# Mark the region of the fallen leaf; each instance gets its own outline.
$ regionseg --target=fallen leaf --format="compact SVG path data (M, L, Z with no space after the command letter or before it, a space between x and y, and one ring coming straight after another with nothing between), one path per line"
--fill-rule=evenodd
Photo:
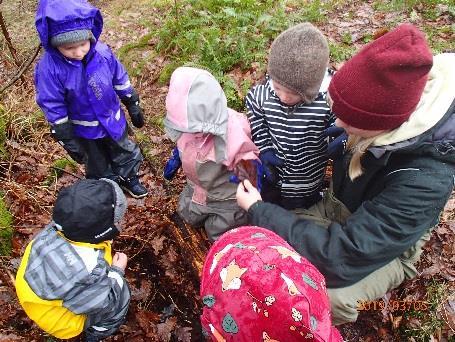
M160 316L155 313L147 311L142 310L138 310L135 315L137 321L142 330L146 333L146 336L152 338L152 337L156 337L157 331L157 327L155 323L155 322L159 322L160 318Z
M165 342L169 342L172 336L172 332L174 329L176 325L177 319L176 317L170 317L163 323L161 323L157 324L157 335L159 339L159 341Z
M190 327L179 327L175 332L175 336L177 337L178 341L187 342L191 342L191 334L192 328Z
M164 247L163 244L164 240L166 239L165 236L161 235L160 237L155 238L151 241L151 245L153 249L155 255L158 255Z
M395 330L399 328L401 324L403 317L404 316L396 316L398 317L394 317L392 321L392 328Z

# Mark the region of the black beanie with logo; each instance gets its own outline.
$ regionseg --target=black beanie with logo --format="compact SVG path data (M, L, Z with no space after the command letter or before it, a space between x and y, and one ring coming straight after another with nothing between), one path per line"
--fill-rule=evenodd
M120 229L114 224L121 220L126 210L127 204L126 198L118 185L113 181L106 179L95 180L91 179L83 179L70 186L63 188L59 193L53 211L53 220L56 228L61 231L69 239L73 241L92 243L97 243L115 238L120 233Z

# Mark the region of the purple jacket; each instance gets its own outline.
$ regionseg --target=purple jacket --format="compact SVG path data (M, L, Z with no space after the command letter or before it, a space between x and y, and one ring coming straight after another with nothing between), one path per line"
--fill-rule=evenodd
M84 0L41 0L38 7L35 24L42 44L46 51L36 66L35 71L36 101L43 111L48 121L53 125L69 121L73 123L74 135L88 139L96 139L108 136L115 140L119 140L126 129L126 121L124 113L120 106L119 97L123 98L133 92L125 67L117 59L108 46L98 41L103 25L103 21L100 11ZM91 29L96 41L91 43L90 50L83 61L71 60L66 58L56 49L51 46L50 38L57 34L78 29Z

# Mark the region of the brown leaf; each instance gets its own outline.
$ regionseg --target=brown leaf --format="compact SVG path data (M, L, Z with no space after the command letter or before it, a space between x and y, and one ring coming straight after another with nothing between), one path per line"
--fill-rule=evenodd
M164 323L157 324L157 333L159 340L165 342L169 342L171 338L172 334L172 332L176 326L177 318L173 316L173 317L168 318Z
M383 27L384 28L381 28L375 31L373 35L373 40L377 39L382 36L386 34L387 32L388 34L388 29Z
M167 139L166 135L158 136L153 136L153 135L149 137L150 141L153 143L157 144L161 143L165 140Z
M156 336L157 331L156 330L156 322L159 322L160 318L161 317L157 314L152 312L140 310L138 310L135 315L137 321L142 330L146 333L146 336L151 338Z
M163 248L164 248L163 243L166 238L164 238L166 237L162 235L159 237L155 238L151 241L151 245L154 251L154 254L157 255L158 255Z
M146 300L149 295L151 291L152 285L150 281L143 279L141 279L139 288L135 288L134 284L130 284L132 299L138 301Z
M404 316L396 316L398 317L394 317L392 321L392 328L395 330L399 328L401 324L403 317Z
M192 328L190 327L180 327L176 330L175 334L178 340L178 341L187 342L191 342L191 332Z
M430 278L437 274L438 274L441 272L441 268L439 264L435 264L425 269L421 272L420 276L426 278Z

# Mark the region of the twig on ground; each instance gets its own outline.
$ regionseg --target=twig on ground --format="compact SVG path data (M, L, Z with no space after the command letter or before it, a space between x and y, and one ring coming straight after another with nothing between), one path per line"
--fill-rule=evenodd
M13 85L17 80L21 78L21 77L28 68L30 66L37 56L41 48L41 44L40 46L39 44L35 50L35 52L32 56L23 66L15 76L5 85L0 89L0 96L7 89Z
M3 16L1 10L0 11L0 24L1 30L5 38L8 48L10 51L12 57L17 67L20 67L20 63L18 59L16 50L13 45L8 31L4 21ZM0 4L3 2L0 0Z
M176 310L183 314L185 313L181 311L174 301L172 297L168 294L168 296L171 300L173 304L174 305Z
M83 179L83 177L81 177L71 172L59 167L51 165L50 168L51 168L61 171L70 175L78 179Z

